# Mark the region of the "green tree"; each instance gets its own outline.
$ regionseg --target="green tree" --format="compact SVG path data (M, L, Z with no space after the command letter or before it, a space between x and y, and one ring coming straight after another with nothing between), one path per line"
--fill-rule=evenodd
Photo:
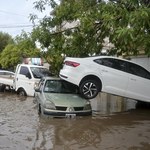
M39 57L41 56L40 49L36 48L36 46L35 42L30 35L30 34L25 33L27 32L21 32L23 33L19 36L17 36L15 40L18 51L20 52L19 55L20 59L22 56L22 58L27 57Z
M110 22L111 24L111 28L109 36L110 42L114 44L115 46L111 52L115 54L122 55L122 54L131 55L136 55L140 53L138 52L144 51L146 55L150 55L150 46L149 48L150 43L149 38L150 40L150 20L148 19L150 16L150 11L149 7L150 5L146 1L136 0L131 1L129 0L123 1L125 0L112 0L116 2L115 3L111 2L107 4L112 6L111 11L105 12L105 14L106 12L110 18L110 16L112 17Z
M15 66L16 66L19 61L20 63L20 58L17 56L19 56L19 52L16 45L14 44L8 44L1 54L0 57L0 63L2 67L8 69L12 69L13 71L14 67Z
M22 58L27 57L40 57L41 54L39 49L37 49L35 44L32 40L30 36L30 35L26 34L28 33L23 32L21 35L16 37L15 42L14 44L8 44L2 52L0 56L0 63L3 68L9 69L13 69L15 68L17 64L22 62Z
M0 32L0 52L4 51L3 50L8 44L13 43L13 39L10 35L6 33Z
M48 60L52 60L54 55L59 57L62 53L68 56L83 57L90 55L96 54L100 54L103 47L104 39L107 37L114 46L110 51L110 54L114 54L121 55L125 54L128 55L137 55L141 50L145 52L145 54L150 55L150 11L149 7L150 2L146 0L111 0L107 1L101 0L61 0L59 6L55 1L45 0L39 0L35 3L35 8L43 12L48 6L54 9L49 14L49 16L45 16L40 22L39 26L34 29L32 33L34 40L37 40L41 43L42 47L47 49L47 58L52 57ZM66 23L71 23L74 22L78 22L77 26L71 27L66 27ZM53 61L54 63L57 61Z

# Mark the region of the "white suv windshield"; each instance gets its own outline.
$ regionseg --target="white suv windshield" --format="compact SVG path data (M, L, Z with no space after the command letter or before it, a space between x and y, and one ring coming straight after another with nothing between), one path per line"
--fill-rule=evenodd
M39 67L30 67L33 75L35 79L36 78L41 78L45 76L51 76L51 74L49 70L45 68Z

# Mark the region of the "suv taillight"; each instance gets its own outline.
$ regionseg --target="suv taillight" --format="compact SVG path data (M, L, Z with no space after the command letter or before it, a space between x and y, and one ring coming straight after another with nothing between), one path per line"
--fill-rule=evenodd
M80 65L80 63L69 61L65 61L64 64L69 66L76 67Z

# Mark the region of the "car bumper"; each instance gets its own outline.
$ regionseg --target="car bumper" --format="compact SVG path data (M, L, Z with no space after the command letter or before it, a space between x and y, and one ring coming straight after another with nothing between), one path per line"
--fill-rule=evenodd
M70 117L74 116L72 117L77 116L87 116L92 115L92 110L77 111L72 112L60 111L45 109L43 110L43 114L52 116L57 117Z
M71 71L73 72L63 69L62 69L59 74L59 77L67 81L76 85L79 85L80 81L80 76L79 75L74 73L74 71Z

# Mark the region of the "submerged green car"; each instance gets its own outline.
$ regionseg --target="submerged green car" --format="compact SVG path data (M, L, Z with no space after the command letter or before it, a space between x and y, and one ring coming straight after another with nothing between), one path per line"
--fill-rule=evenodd
M78 93L78 87L72 84L58 78L50 77L45 77L41 79L37 88L35 88L35 97L37 101L38 107L38 113L41 114L46 114L48 115L61 117L61 116L65 117L80 116L84 116L91 115L92 113L92 111L90 101L87 100L80 97Z

